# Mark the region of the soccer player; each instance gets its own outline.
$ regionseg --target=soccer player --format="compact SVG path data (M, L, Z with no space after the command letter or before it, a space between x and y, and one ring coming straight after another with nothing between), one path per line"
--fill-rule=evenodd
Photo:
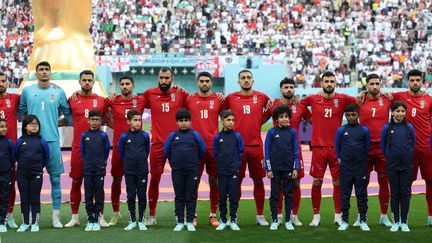
M156 217L156 210L159 193L159 183L165 167L166 160L163 149L164 144L170 132L177 130L178 126L176 123L175 115L178 110L183 107L185 99L188 95L187 93L174 87L171 87L174 80L174 76L172 71L170 68L162 67L158 74L158 87L151 88L144 92L142 96L147 100L147 108L151 109L151 121L152 127L151 131L152 137L151 136L150 161L150 172L151 176L148 194L149 202L149 218L146 222L146 226L151 226L157 224Z
M229 94L226 98L227 109L231 109L234 114L236 121L234 126L234 130L238 131L244 140L245 146L240 169L240 185L245 176L246 166L248 166L250 176L253 180L254 184L254 195L256 206L256 223L261 226L268 226L269 224L264 217L264 205L265 193L263 179L266 174L262 167L263 153L263 144L261 138L261 126L265 119L263 120L265 108L270 98L265 94L252 89L254 83L253 74L248 70L241 70L238 75L238 83L240 87L240 91ZM241 188L239 194L241 198Z
M334 138L337 130L341 125L344 112L347 105L355 102L354 98L344 94L335 93L336 79L334 73L327 71L322 74L321 86L323 90L317 94L310 95L302 99L301 103L312 108L312 119L313 123L312 132L312 158L310 174L313 178L313 181L311 193L314 216L310 226L317 227L320 223L321 188L327 164L329 166L331 174L334 189L333 192L333 198L335 210L334 222L340 225L341 223L340 197L339 176L339 166L334 147Z
M272 107L266 111L266 117L270 117L275 107L283 104L288 106L292 112L292 116L290 120L290 126L296 130L298 140L299 148L299 159L300 165L297 178L294 179L294 186L292 194L292 212L290 222L295 226L302 226L302 224L298 217L298 212L301 196L300 181L304 176L304 166L301 147L299 132L300 126L302 120L312 123L312 115L308 108L304 105L300 103L294 102L295 92L295 81L289 78L284 78L280 83L280 91L281 95L280 99L276 99L273 103ZM281 196L279 200L278 211L278 224L282 223L282 209L283 197ZM277 122L273 119L273 124L276 128Z
M7 131L6 136L10 139L15 143L17 139L17 117L18 109L20 98L20 94L13 94L7 93L7 90L9 83L5 74L0 71L0 118L6 119ZM18 228L13 217L13 212L15 200L16 192L15 186L16 176L15 166L13 166L12 171L11 185L11 189L9 199L9 204L6 219L7 225L11 228Z
M106 115L108 114L108 103L106 99L97 95L92 92L92 89L95 83L94 78L94 73L89 70L85 70L80 73L79 79L79 83L81 87L81 91L77 93L76 98L69 97L68 102L72 114L72 118L74 125L74 131L72 143L71 162L71 170L69 175L72 179L72 184L70 194L72 217L70 221L64 227L73 227L80 224L79 221L79 208L81 200L81 187L83 180L83 161L80 152L80 139L82 134L89 129L88 117L91 110L98 110L101 114ZM103 215L101 215L99 224L103 227L109 226L105 221ZM108 124L112 123L112 121L106 121Z
M341 198L342 223L338 229L339 231L347 230L349 226L348 224L350 204L350 199L353 186L354 187L360 214L360 221L359 226L362 231L370 231L367 221L367 158L370 145L370 135L369 130L366 126L360 125L358 120L359 116L359 107L355 104L349 104L345 110L345 116L348 123L338 129L335 138L335 142L336 156L340 163L340 176Z
M386 172L386 161L381 149L380 139L382 128L388 122L390 106L391 106L391 100L385 95L380 92L381 80L377 74L371 73L366 78L366 86L367 92L360 107L360 124L365 125L370 130L371 145L368 156L368 184L370 179L370 173L374 170L376 171L379 185L379 198L381 214L379 223L390 228L392 225L387 216L388 207L390 194L389 189L388 178ZM360 216L353 226L360 226Z
M123 132L128 131L130 126L127 121L127 115L128 111L133 109L143 113L146 103L146 99L142 96L136 96L132 93L135 87L133 78L128 76L122 76L119 81L121 91L121 95L116 95L113 99L108 101L111 111L111 115L113 123L113 144L117 145L120 137ZM121 218L120 211L120 200L122 175L124 175L123 162L121 161L117 146L113 146L113 149L111 161L112 165L111 169L111 173L113 180L111 187L111 198L113 211L113 215L109 221L109 225L116 225Z
M72 124L72 119L70 110L65 93L61 88L56 85L50 83L51 73L51 68L48 62L43 61L36 65L36 76L38 80L37 84L25 87L22 92L18 112L21 114L37 114L39 119L43 125L41 128L42 137L47 141L50 151L50 159L46 166L46 169L50 176L51 188L51 193L53 205L53 210L52 223L54 228L62 228L63 226L60 220L61 194L60 177L64 170L60 147L58 125L59 109L64 116L68 124Z
M210 73L206 72L202 72L198 74L197 83L199 90L197 94L186 97L185 107L190 110L192 117L192 128L198 132L203 138L206 144L207 151L205 157L200 161L199 174L200 179L206 166L206 171L209 177L210 195L210 224L216 228L219 224L216 214L218 203L217 171L216 160L215 162L213 151L213 145L212 145L214 136L218 133L218 116L225 106L225 102L218 97L215 93L211 92L212 82L212 77Z
M421 71L415 69L408 72L407 76L409 89L408 91L393 93L393 97L395 101L400 100L406 105L406 118L407 122L412 124L414 128L416 137L416 142L414 150L412 181L416 181L418 171L420 168L421 176L425 180L426 188L426 197L428 208L428 214L427 225L432 227L432 154L429 147L429 143L431 134L432 101L431 96L421 90L423 79L423 75Z

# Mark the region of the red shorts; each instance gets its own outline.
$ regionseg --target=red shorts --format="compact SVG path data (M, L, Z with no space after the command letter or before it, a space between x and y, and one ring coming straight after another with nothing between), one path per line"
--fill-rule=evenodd
M413 167L412 180L414 181L417 179L418 169L420 169L422 179L427 180L432 180L432 154L430 148L415 148L414 151L413 163Z
M265 177L266 175L262 162L264 158L263 151L263 146L261 145L258 145L254 146L245 146L244 149L244 153L242 157L242 161L239 174L240 178L245 178L246 165L249 169L249 174L250 178L255 179L260 179Z
M324 178L325 170L326 172L327 165L329 166L331 175L333 179L339 179L339 163L336 157L335 147L313 147L312 154L312 160L311 164L310 175L314 178L320 178L320 179Z
M200 162L199 169L199 176L201 177L203 173L204 169L204 165L206 168L206 172L209 176L213 176L216 177L217 175L217 163L214 158L214 156L213 149L207 149L206 153L204 157Z
M381 148L381 144L378 142L372 142L371 145L368 156L367 165L368 163L368 173L370 174L373 170L378 173L381 174L386 174L386 160Z
M304 173L304 164L303 160L302 153L303 152L299 151L299 156L300 168L298 172L298 176L297 178L299 179L303 178L305 174Z
M70 161L71 166L71 170L69 174L69 176L73 179L79 179L83 178L83 161L81 156L80 149L79 147L72 147L71 158L71 163Z
M159 177L163 174L166 161L166 159L164 155L164 144L162 143L153 143L151 144L150 153L150 173L153 178L153 176L157 176Z
M113 150L112 149L111 167L111 175L114 177L121 177L124 175L123 162L120 158L120 156L118 150L118 145L117 147L118 142L117 140L117 143L114 143Z

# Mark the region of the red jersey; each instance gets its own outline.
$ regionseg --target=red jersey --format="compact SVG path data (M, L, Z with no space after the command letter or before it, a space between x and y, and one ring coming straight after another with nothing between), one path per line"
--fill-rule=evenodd
M89 129L88 116L89 112L94 109L98 110L102 114L108 112L108 103L106 99L96 94L92 94L94 95L88 96L77 95L76 101L71 98L68 98L68 103L70 107L72 115L73 125L74 131L72 143L72 147L80 147L80 141L82 133Z
M213 141L214 137L218 132L218 124L219 114L225 107L225 102L219 99L216 94L212 93L209 97L202 97L197 94L193 96L188 96L185 101L185 107L191 112L192 118L192 122L191 127L195 130L201 135L205 142L208 150L213 147Z
M389 110L392 102L384 95L381 94L378 98L372 98L367 95L365 97L364 102L360 107L360 124L364 125L368 128L370 132L371 142L380 142L380 139L383 126L388 123L389 119Z
M164 143L169 134L173 131L178 130L178 126L176 122L175 115L178 110L183 107L185 99L189 95L183 91L178 92L176 88L172 88L166 93L162 92L159 87L151 88L144 92L142 96L148 101L146 108L149 108L151 111L151 122L152 126L151 130L152 138L152 143Z
M244 141L245 145L262 145L261 134L261 127L264 115L264 108L268 101L269 101L269 97L265 94L257 91L253 91L252 94L246 96L241 94L240 92L235 92L230 94L226 97L226 101L227 109L231 109L234 114L235 120L234 126L234 130L238 131L241 135Z
M6 93L5 97L0 97L0 117L6 120L7 132L6 136L10 139L15 143L17 139L17 116L18 108L20 101L20 95L18 94L12 94Z
M312 146L334 146L334 140L337 129L341 126L342 121L346 105L356 103L354 98L344 94L335 93L334 97L330 98L326 98L318 94L307 96L300 102L306 106L311 106L312 110L312 119L313 123L312 130Z
M409 91L393 93L394 101L400 100L400 101L404 102L407 107L406 114L406 118L407 122L411 123L415 129L416 141L415 147L420 148L429 148L430 146L431 124L431 116L432 112L431 97L427 94L423 94L417 97L411 95Z
M116 147L119 139L119 138L123 132L129 130L130 126L127 122L127 112L133 109L143 113L145 107L147 103L146 99L142 96L134 96L131 98L125 98L121 95L117 95L112 101L108 101L109 106L111 109L113 120L113 133L114 131L113 139L113 143Z

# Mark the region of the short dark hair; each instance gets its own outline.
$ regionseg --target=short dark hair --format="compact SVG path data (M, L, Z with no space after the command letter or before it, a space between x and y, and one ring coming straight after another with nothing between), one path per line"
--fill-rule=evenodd
M281 88L286 84L290 84L295 85L295 83L293 79L289 78L286 78L286 77L281 81L280 82L280 88Z
M35 70L36 70L37 73L39 66L48 66L51 71L51 67L50 64L46 61L43 61L39 62L36 66Z
M356 104L348 104L345 109L345 113L348 112L354 112L359 113L359 106Z
M238 74L238 78L240 78L240 75L243 73L250 73L252 76L253 78L253 75L251 71L247 69L245 69L241 70Z
M372 74L367 75L366 79L366 83L367 83L372 79L379 79L381 82L381 79L379 75L375 73L370 73Z
M191 114L189 110L185 109L179 109L176 113L176 121L178 121L182 119L186 119L191 120Z
M220 114L220 119L224 120L225 119L230 116L234 116L234 113L232 111L228 110L223 110Z
M280 105L276 107L275 108L272 113L272 119L276 121L281 114L287 113L289 118L291 119L292 115L291 109L286 105Z
M209 72L203 71L205 72L200 72L198 75L197 79L199 80L200 77L204 76L210 78L210 80L212 80L212 76Z
M415 69L413 69L409 71L407 75L408 80L411 76L418 76L423 77L423 72L419 71L421 70Z
M96 109L91 110L88 114L88 118L93 117L100 117L101 115L100 111Z
M170 72L171 78L173 79L174 78L174 74L171 68L167 67L162 67L159 72Z
M329 71L326 71L322 74L321 79L322 80L326 77L332 77L336 78L335 74L333 72Z
M80 80L82 76L85 75L91 75L94 79L94 75L93 71L89 70L84 70L80 72L79 76Z
M0 122L4 122L2 121L6 122L5 118L0 117Z
M141 112L137 110L131 109L133 110L129 110L127 113L127 118L129 121L133 119L133 117L137 115L141 117Z
M0 71L0 76L6 76L6 74L5 73Z
M35 115L30 115L25 115L22 122L22 136L28 136L26 128L32 121L36 120L39 126L39 131L38 129L37 135L40 136L41 126L41 124L37 116Z
M120 84L121 81L126 79L131 81L132 84L134 84L134 80L133 77L129 76L125 75L127 76L124 76L120 77L119 82Z

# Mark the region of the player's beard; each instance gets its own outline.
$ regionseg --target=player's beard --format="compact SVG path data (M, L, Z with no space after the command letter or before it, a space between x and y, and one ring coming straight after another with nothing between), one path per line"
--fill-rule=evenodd
M418 93L420 91L421 87L417 85L412 85L414 86L410 87L410 90L414 93Z
M208 93L210 90L211 89L207 86L203 86L205 87L201 87L199 88L202 93Z
M123 96L127 96L131 94L133 92L127 89L124 89L121 91Z
M332 94L334 92L335 88L331 87L325 87L327 88L323 88L323 92L327 94Z
M373 95L371 96L376 97L380 92L380 90L378 89L370 89L372 90L368 91L370 95Z
M172 84L161 84L159 83L158 85L160 89L162 92L166 92L170 89L171 85Z
M294 94L295 93L289 92L288 93L284 94L286 93L282 93L283 98L288 99L289 100L293 98Z

